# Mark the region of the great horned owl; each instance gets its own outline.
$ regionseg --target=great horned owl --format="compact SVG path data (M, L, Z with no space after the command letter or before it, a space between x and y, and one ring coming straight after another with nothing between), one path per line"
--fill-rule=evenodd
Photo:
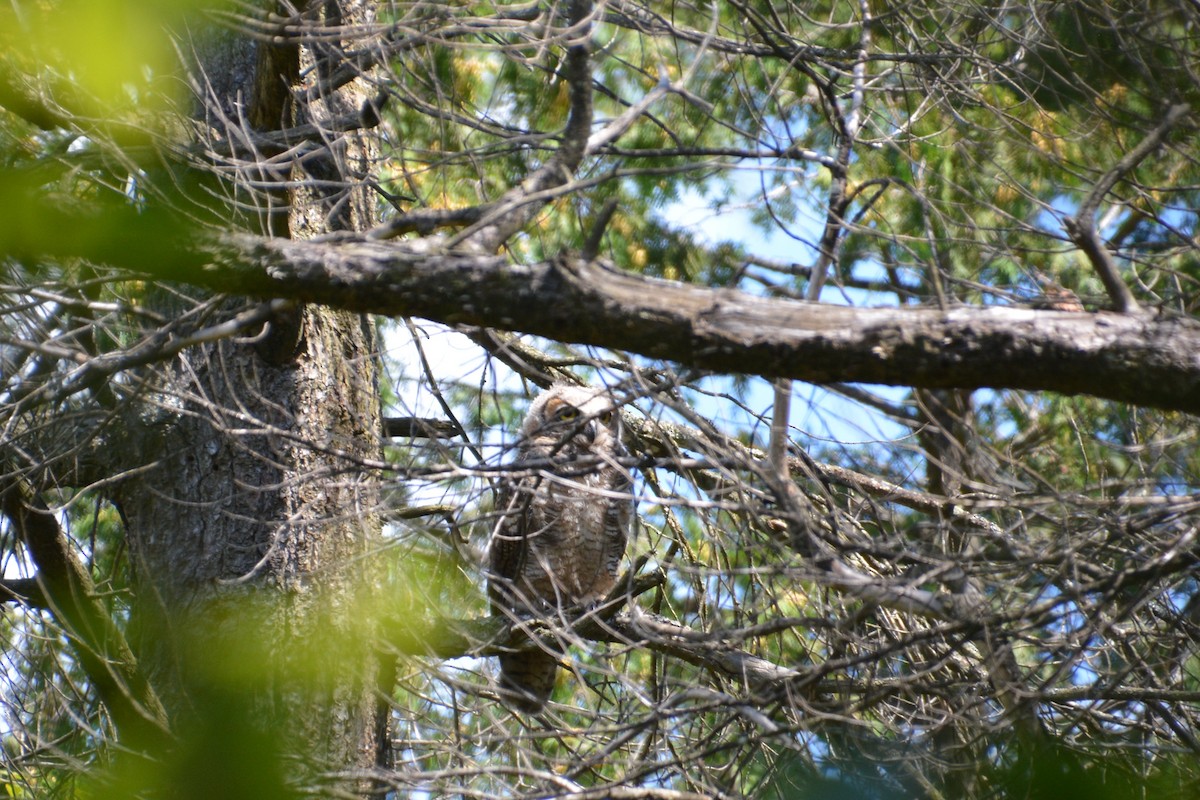
M511 618L544 614L549 611L599 601L612 589L626 544L633 509L629 472L614 460L624 454L620 439L620 416L610 395L603 389L556 384L535 399L524 420L513 469L529 471L515 476L497 495L498 519L489 548L489 596L494 613ZM515 707L532 714L542 709L553 692L558 658L545 650L537 649L500 655L500 687L506 699Z

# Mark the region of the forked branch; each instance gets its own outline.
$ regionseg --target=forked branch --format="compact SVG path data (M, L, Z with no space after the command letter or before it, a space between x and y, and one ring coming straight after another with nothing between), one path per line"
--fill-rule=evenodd
M1159 147L1171 131L1191 110L1187 104L1178 104L1169 108L1163 119L1136 147L1131 150L1100 178L1080 206L1075 216L1064 219L1064 226L1072 241L1082 250L1096 270L1112 302L1115 310L1122 313L1136 312L1139 307L1129 288L1121 278L1114 259L1095 228L1095 213L1103 198L1119 180Z

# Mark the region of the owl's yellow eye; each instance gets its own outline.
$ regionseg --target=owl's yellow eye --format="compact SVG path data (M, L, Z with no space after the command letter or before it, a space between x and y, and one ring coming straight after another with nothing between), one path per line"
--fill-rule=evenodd
M556 415L560 420L567 421L573 421L579 417L579 410L576 408L565 404L557 413Z
M613 411L605 411L600 414L598 418L603 424L609 424L613 417Z

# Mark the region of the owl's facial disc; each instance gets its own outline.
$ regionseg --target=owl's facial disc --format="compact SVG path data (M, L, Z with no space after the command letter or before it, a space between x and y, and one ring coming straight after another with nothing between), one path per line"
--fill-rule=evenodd
M570 442L576 446L585 450L591 450L601 436L601 432L612 426L615 412L611 407L606 408L593 397L586 398L586 402L576 405L562 397L549 397L540 413L541 421L538 427L528 431L528 435L548 436L558 439L558 448ZM595 409L596 405L601 405L601 409Z

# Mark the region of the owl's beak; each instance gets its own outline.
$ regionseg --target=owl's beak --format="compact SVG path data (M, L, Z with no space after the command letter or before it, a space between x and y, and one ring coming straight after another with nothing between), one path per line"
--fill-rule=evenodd
M598 420L593 419L587 422L580 433L580 437L589 445L593 444L596 438L598 431Z

